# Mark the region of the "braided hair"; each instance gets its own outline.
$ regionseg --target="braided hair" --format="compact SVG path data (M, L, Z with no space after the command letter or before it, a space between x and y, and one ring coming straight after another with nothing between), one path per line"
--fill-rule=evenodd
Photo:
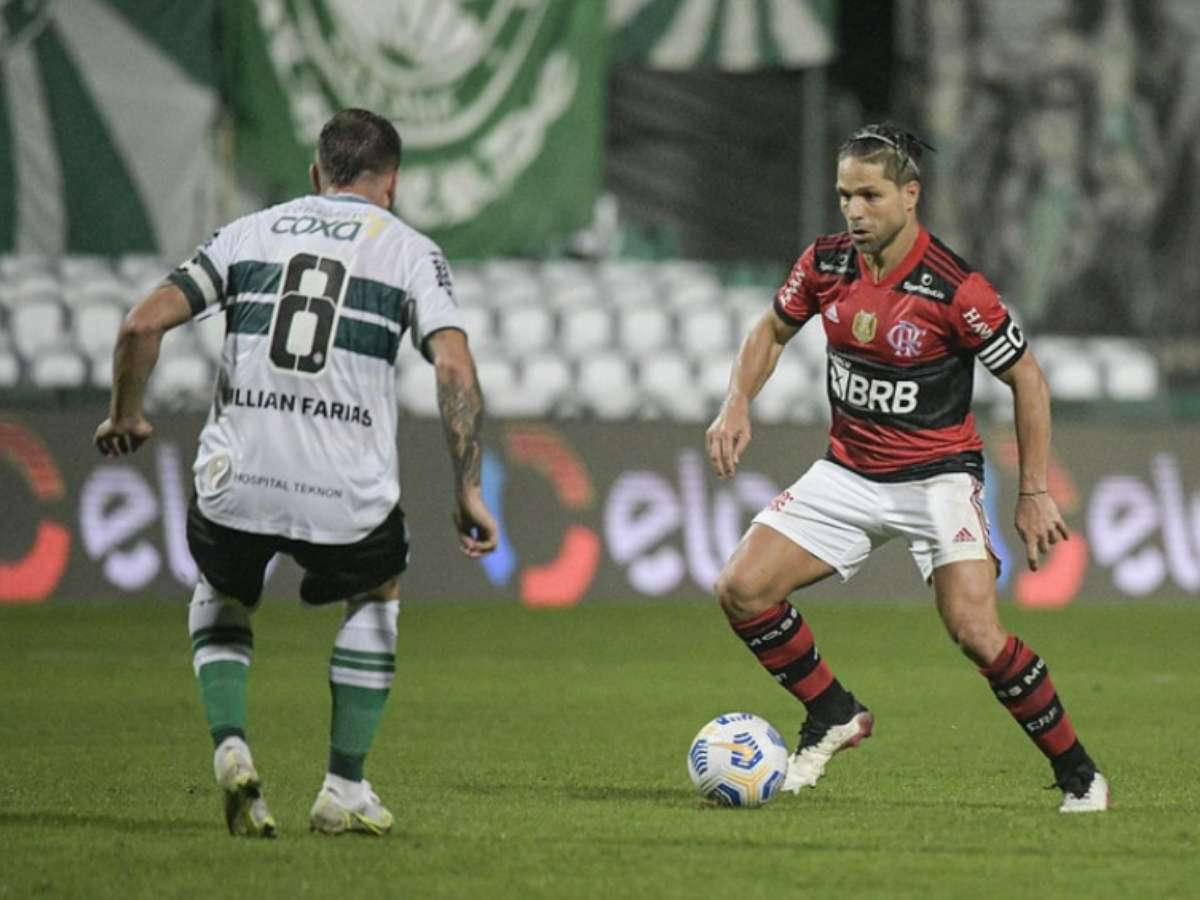
M920 160L925 150L934 151L932 146L913 133L890 123L868 124L855 132L839 147L838 158L853 157L864 162L882 164L886 177L899 185L921 180Z

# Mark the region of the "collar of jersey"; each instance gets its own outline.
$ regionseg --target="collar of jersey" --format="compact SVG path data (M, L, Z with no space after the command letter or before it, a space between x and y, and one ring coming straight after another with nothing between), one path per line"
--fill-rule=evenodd
M356 194L350 193L339 193L331 195L321 195L321 199L334 200L339 200L367 204L369 205L373 202L366 198Z
M857 254L860 275L867 283L880 288L889 289L897 284L915 268L925 253L930 243L930 234L922 225L913 246L903 260L886 276L879 282L874 281L861 253Z

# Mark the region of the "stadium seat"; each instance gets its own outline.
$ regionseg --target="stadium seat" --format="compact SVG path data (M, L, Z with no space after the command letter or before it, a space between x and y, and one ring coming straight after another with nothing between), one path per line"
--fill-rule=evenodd
M651 262L640 260L608 259L598 263L595 270L596 276L601 283L607 287L618 284L648 284L657 278L658 272L658 266Z
M536 267L532 263L521 260L489 260L474 267L483 287L482 307L491 310L524 303L544 302Z
M682 287L695 287L699 285L705 285L711 288L720 288L720 280L711 264L703 261L692 259L675 259L662 261L655 264L657 277L669 290L674 291Z
M508 393L498 408L488 399L488 414L497 418L522 419L543 419L552 414L551 400L546 394L536 388L528 389L524 384L519 384Z
M714 286L718 285L718 280L710 265L704 261L684 259L674 259L659 262L654 265L660 280L670 288L674 289L682 285L689 285L699 283L706 283Z
M554 287L567 286L594 280L595 276L595 268L593 264L574 259L554 259L543 262L540 268L541 276L548 286Z
M773 375L751 405L752 422L805 424L828 420L829 414L822 372L817 372L804 360L785 351ZM699 363L697 382L698 390L708 403L706 417L715 416L727 392L733 354L717 356Z
M112 360L96 358L89 361L89 376L87 382L91 387L99 389L110 389L112 384Z
M769 309L765 306L760 306L756 308L746 307L736 310L734 314L734 345L739 347L746 337L759 322L764 314Z
M119 258L116 264L116 273L123 280L134 295L133 302L145 295L166 277L182 260L165 261L157 256L142 254L128 254Z
M472 266L452 267L453 289L454 295L460 306L484 306L487 302L485 284L476 267Z
M727 310L720 306L684 312L680 317L680 336L683 350L694 359L700 359L712 353L728 350L734 346L733 327L732 319Z
M12 283L14 287L13 298L15 306L51 301L60 302L62 294L61 284L53 272L31 271L18 276Z
M479 384L487 401L488 409L499 417L523 416L525 407L517 389L517 378L514 364L504 357L483 355L476 358L477 375Z
M827 340L823 323L818 319L813 319L805 324L788 345L788 352L797 354L812 365L820 365L823 369L826 357ZM773 300L768 292L760 297L761 305L747 305L735 312L734 332L732 336L732 345L735 349L741 345L747 335L759 322L764 314L770 310Z
M645 261L610 260L597 263L594 271L602 302L612 306L648 305L666 305L657 264Z
M523 306L546 306L545 291L538 280L532 277L515 278L507 277L487 284L485 291L485 299L482 305L495 310L501 315L508 310Z
M693 366L679 353L667 352L656 356L644 362L639 368L639 383L644 402L644 408L650 412L681 422L698 423L706 419L711 409L715 409L697 382L697 374Z
M479 271L484 280L494 285L507 281L530 282L536 282L538 272L536 264L523 259L514 259L497 258L487 260L480 265Z
M521 390L536 400L531 401L542 410L539 414L548 415L556 413L559 409L570 405L573 388L573 377L570 367L561 355L553 351L546 351L525 359L521 368Z
M618 309L656 307L669 311L668 306L664 300L664 290L655 280L601 282L599 289L600 302L609 307Z
M185 351L161 355L148 388L148 399L155 410L199 409L211 402L214 387L212 365L192 348Z
M803 326L788 346L790 351L798 351L801 357L812 365L820 365L823 372L827 354L827 339L823 323L820 319L814 318Z
M26 360L32 360L45 351L63 344L66 340L64 310L55 295L40 295L21 298L10 312L9 323L15 348Z
M1044 371L1053 399L1063 401L1083 401L1100 399L1102 395L1102 385L1098 363L1086 352L1084 343L1078 339L1052 335L1039 335L1030 342Z
M752 407L755 420L767 423L809 421L813 415L812 405L814 394L824 403L824 393L814 388L809 368L800 356L785 351L778 361L775 371L755 400Z
M500 345L507 354L519 358L541 350L551 344L555 330L555 321L550 311L543 306L530 303L511 308L498 310L496 315L499 326Z
M1120 401L1145 401L1156 397L1160 389L1158 364L1150 352L1133 341L1112 338L1108 339L1096 339L1090 342L1091 351L1101 368L1104 391L1108 398Z
M401 370L398 381L398 397L405 410L416 416L435 418L440 415L436 393L436 378L434 367L415 354L409 354Z
M650 305L619 308L617 312L619 317L618 338L619 346L635 358L642 358L670 344L673 338L674 324L671 314L659 306Z
M1052 396L1059 400L1076 401L1088 401L1100 399L1103 393L1100 371L1095 362L1085 357L1058 361L1046 372Z
M742 313L749 312L759 316L772 304L776 289L772 287L763 285L741 285L727 288L723 295L723 303L726 308L731 310L740 316Z
M580 362L578 385L579 397L584 409L600 419L611 420L631 417L639 408L639 395L633 380L631 364L626 358L615 352L604 352L587 357Z
M586 278L578 281L551 283L547 285L548 300L551 305L559 309L572 310L594 306L607 306L602 289L598 282L592 278Z
M1011 393L1007 386L997 378L981 363L977 361L974 367L974 375L972 401L973 409L978 413L986 413L994 417L995 413L992 407L1003 404L1007 399L1011 405Z
M101 270L80 277L76 280L64 279L61 290L64 304L71 309L93 304L104 304L123 309L131 307L140 297L135 295L127 284L110 271Z
M43 347L35 358L28 359L31 382L37 387L51 389L66 388L77 388L89 382L90 369L83 357L66 343L53 347Z
M0 280L11 283L15 283L30 275L37 274L52 276L57 262L56 258L37 254L8 254L0 256Z
M64 286L76 287L85 283L107 281L120 282L109 257L95 255L79 254L65 256L60 259L58 266L59 277Z
M168 263L155 254L149 253L129 252L114 258L114 269L119 276L124 279L141 276L152 269L156 269L162 274L166 274L166 270L178 264L180 260L175 260Z
M698 309L718 305L723 291L716 275L704 268L688 275L680 275L673 279L665 279L668 286L668 301L671 307L686 315Z
M74 309L72 317L75 342L88 362L100 360L110 363L113 350L123 318L123 314L120 308L104 302L94 302Z
M715 355L697 362L696 385L711 410L715 412L726 395L734 356L731 352Z
M593 305L585 305L577 308L563 310L561 314L560 327L560 342L563 352L570 358L579 359L598 350L606 348L611 344L613 328L612 316L608 310Z
M469 344L473 352L485 350L493 346L495 339L493 332L493 316L489 309L478 307L461 307L460 309L468 338Z

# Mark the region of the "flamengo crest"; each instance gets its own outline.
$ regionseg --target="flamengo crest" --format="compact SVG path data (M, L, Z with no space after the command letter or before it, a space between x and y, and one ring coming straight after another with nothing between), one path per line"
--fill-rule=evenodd
M920 348L920 343L927 331L905 320L900 320L888 330L886 338L898 357L914 357L918 355Z

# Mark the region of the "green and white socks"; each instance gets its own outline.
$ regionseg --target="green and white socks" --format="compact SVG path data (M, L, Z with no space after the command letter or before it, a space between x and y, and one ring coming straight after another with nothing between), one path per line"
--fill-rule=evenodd
M365 757L378 730L387 696L394 678L399 600L383 602L349 600L346 615L335 640L330 667L332 706L329 773L352 782L362 781Z
M199 682L203 709L215 747L229 736L245 737L247 675L253 652L253 636L250 623L250 611L236 599L220 594L202 577L195 589L189 609L188 625L192 643L193 667Z
M377 732L394 675L399 600L385 602L350 600L333 648L329 677L332 699L332 712L328 774L338 781L362 782L365 757ZM215 748L230 738L246 740L246 688L254 643L249 610L236 599L220 594L202 577L194 592L188 619L193 655L193 667L199 683L203 708Z

